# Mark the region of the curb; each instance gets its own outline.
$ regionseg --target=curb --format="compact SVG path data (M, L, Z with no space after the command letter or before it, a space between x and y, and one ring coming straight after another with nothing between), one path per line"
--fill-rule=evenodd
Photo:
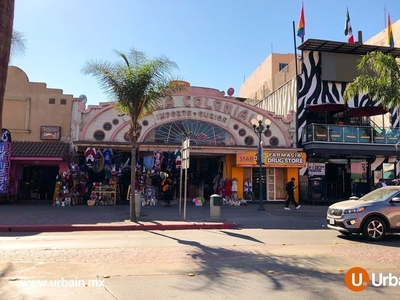
M138 224L126 225L91 225L93 224L77 225L70 224L62 225L0 225L0 232L61 232L84 231L121 231L144 230L179 230L202 229L234 229L237 225L234 223L190 223L168 224L150 224L136 223Z

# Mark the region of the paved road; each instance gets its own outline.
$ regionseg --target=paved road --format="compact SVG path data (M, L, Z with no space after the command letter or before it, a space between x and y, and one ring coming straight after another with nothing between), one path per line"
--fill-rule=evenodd
M400 287L369 287L361 293L353 293L345 287L343 281L345 272L355 266L361 266L371 272L388 272L400 276L399 236L393 236L380 243L370 243L359 237L350 239L339 237L336 232L326 229L317 230L259 229L238 229L234 230L194 230L176 231L100 232L42 233L2 233L0 239L0 299L184 299L295 299L400 299ZM98 280L100 287L43 287L21 286L28 280L50 280L60 282L62 278L71 282Z

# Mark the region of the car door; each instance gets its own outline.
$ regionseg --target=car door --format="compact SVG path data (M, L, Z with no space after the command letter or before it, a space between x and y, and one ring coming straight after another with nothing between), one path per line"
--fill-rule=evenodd
M400 230L400 201L394 201L390 200L387 204L386 208L385 208L383 213L386 215L389 221L391 229L394 229L398 231ZM396 197L400 197L400 193L397 193L392 199Z

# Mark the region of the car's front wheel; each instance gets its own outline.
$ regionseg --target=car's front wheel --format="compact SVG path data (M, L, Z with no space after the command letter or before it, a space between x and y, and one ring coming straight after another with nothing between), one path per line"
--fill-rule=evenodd
M363 236L368 239L374 241L378 241L384 238L386 233L386 226L384 222L381 218L377 217L370 217L364 222L363 229Z

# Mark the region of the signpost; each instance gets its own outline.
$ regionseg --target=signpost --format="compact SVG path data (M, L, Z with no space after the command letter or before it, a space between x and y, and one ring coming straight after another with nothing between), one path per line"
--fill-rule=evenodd
M185 181L184 194L184 205L183 220L186 220L186 212L187 184L187 171L189 167L189 163L190 159L189 155L190 139L188 138L182 142L182 164L180 176L181 177L180 184L180 195L179 212L180 216L181 214L181 205L182 197L181 193L182 189L182 178L183 168L185 171L185 176L184 183Z

